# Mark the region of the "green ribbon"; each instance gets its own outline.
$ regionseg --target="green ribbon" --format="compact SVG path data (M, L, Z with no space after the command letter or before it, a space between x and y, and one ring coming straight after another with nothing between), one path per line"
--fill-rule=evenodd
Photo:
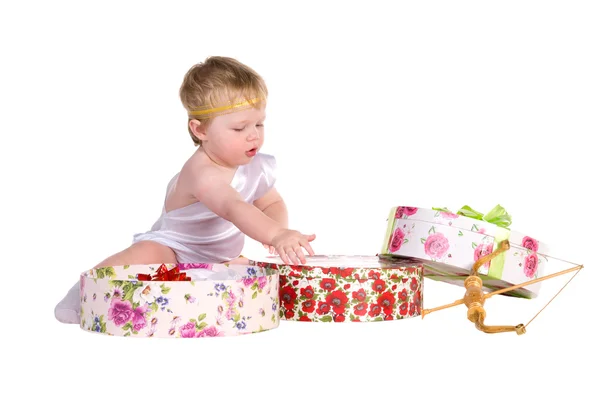
M497 205L485 215L465 205L460 210L456 212L456 214L468 217L473 219L482 220L499 226L495 233L494 239L493 250L497 249L501 241L509 239L510 233L508 226L510 226L512 222L512 218L502 206ZM505 252L498 254L491 262L488 273L488 277L499 280L502 276L505 259ZM445 207L441 208L434 207L433 210L436 210L444 212L452 212Z
M507 229L512 224L512 218L502 206L497 205L485 215L484 214L473 209L469 206L466 205L456 212L456 214L479 220L485 221ZM432 209L444 212L453 212L446 208L433 207Z

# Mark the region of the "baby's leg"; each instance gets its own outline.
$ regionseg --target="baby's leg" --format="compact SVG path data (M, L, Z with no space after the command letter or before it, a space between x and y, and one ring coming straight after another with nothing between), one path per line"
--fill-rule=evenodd
M100 267L117 266L136 264L176 263L176 256L172 249L161 244L151 241L140 241L121 251L107 258L94 267L96 268ZM78 324L80 321L80 300L79 291L80 285L78 281L69 291L66 295L55 307L55 316L57 320L63 323Z
M94 267L94 268L114 266L118 266L140 264L150 264L173 263L177 263L176 255L172 249L159 243L152 241L140 241L127 248L109 257Z

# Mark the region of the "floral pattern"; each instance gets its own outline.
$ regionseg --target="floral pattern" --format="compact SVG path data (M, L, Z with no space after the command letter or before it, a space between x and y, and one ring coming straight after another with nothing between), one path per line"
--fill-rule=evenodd
M423 266L421 262L407 259L377 259L378 267L364 267L357 258L355 268L351 262L345 267L327 265L327 258L321 258L320 264L312 266L299 266L263 261L250 261L250 264L270 269L277 269L280 273L280 301L279 314L282 319L296 321L319 322L365 322L397 320L419 316L422 309L422 296Z
M180 281L138 281L136 274L155 271L154 266L137 265L118 267L108 267L89 270L81 275L81 328L87 331L120 336L194 338L243 335L278 328L279 278L276 271L259 267L221 264L186 264L180 265L180 270L199 268L218 270L222 268L234 269L238 277L224 280ZM169 270L176 265L166 265Z
M401 206L392 208L388 222L388 232L380 254L384 256L399 257L406 257L423 260L425 265L424 276L461 285L465 275L468 275L475 261L493 251L496 243L495 238L496 233L502 230L496 225L483 221L443 211ZM512 230L508 231L510 248L499 261L489 261L480 266L479 273L486 278L488 289L503 288L536 279L544 274L544 268L548 258L542 252L546 250L545 246L532 237ZM512 295L527 297L534 297L538 295L542 283L535 283L515 290Z

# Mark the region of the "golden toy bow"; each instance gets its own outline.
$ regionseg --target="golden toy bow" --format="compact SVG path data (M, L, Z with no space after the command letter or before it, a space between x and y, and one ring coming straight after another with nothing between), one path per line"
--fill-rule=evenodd
M498 248L490 254L480 258L475 262L469 276L465 279L464 283L466 290L463 299L458 300L453 303L441 306L431 309L422 309L422 319L426 314L444 309L464 304L468 307L467 314L467 318L474 323L476 328L481 331L486 333L515 332L519 335L524 334L528 325L539 315L579 272L583 267L583 265L579 265L529 281L516 285L501 289L485 294L482 289L483 285L482 279L478 275L479 266L489 261L502 252L506 251L510 248L510 244L508 240L504 240L499 243ZM526 325L520 324L516 326L492 326L484 324L486 312L483 307L487 299L493 296L562 275L573 271L577 271L569 280L531 320ZM547 257L569 263L576 264L566 261L546 255Z

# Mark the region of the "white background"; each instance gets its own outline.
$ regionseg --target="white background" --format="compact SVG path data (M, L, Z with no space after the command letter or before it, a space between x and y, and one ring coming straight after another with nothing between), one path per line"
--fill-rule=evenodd
M1 320L3 372L1 386L14 394L57 391L62 396L157 395L205 394L275 396L297 391L317 395L396 395L438 393L462 395L541 394L549 392L595 394L582 388L590 384L599 349L592 322L596 321L598 144L600 99L599 10L595 1L520 1L324 2L109 2L24 1L0 7L2 179L3 312ZM134 233L147 230L159 215L167 182L195 149L186 131L186 116L177 94L186 69L210 55L233 56L254 68L266 79L270 92L264 151L278 157L278 187L288 203L291 227L318 235L313 246L318 254L377 254L391 205L459 207L466 204L484 212L501 203L513 216L512 228L536 237L551 247L551 255L587 266L531 324L526 335L480 333L466 320L464 306L410 320L363 324L317 324L282 322L278 329L251 336L210 340L133 339L93 335L54 320L53 307L77 280L78 274L129 244ZM495 296L486 304L489 324L516 324L530 320L570 277L544 283L540 298L530 301ZM462 298L463 289L426 280L423 305L432 307ZM264 255L261 244L248 240L245 256ZM556 271L573 266L562 262L550 262Z

